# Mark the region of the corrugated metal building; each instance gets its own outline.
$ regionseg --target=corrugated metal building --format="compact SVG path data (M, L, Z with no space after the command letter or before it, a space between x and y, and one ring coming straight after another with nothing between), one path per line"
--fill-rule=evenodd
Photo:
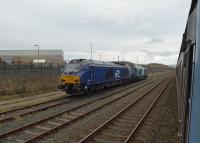
M6 62L7 63L19 62L22 63L32 63L36 62L45 63L63 63L64 61L64 54L62 50L39 50L39 55L38 54L38 50L0 50L0 58L1 60ZM39 56L39 61L38 62L38 58Z

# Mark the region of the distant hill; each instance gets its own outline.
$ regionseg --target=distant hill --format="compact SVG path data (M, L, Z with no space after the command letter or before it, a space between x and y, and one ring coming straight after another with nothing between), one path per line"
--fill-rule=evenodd
M176 65L169 65L169 67L174 68L176 68Z
M153 67L166 68L171 68L171 66L158 63L152 63L148 64L149 67Z
M158 63L151 63L147 65L148 69L148 70L150 73L161 72L169 71L173 71L175 67L170 66Z

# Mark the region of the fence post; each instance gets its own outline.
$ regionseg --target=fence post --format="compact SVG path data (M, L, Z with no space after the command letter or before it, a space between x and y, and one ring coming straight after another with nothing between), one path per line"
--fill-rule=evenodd
M30 71L31 74L33 70L32 68L32 64L30 63L29 63Z
M42 63L40 63L40 68L39 68L41 72L42 68Z
M20 63L18 63L18 73L21 73L20 68Z
M52 65L53 64L49 63L49 67L50 71L48 72L52 73Z
M57 74L60 70L60 65L58 61L58 65Z
M2 73L6 74L6 62L4 62L3 66L3 70L4 72Z

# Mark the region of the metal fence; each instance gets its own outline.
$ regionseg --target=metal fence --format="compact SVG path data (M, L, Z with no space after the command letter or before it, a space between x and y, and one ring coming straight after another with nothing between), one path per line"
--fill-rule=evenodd
M57 63L46 63L32 64L34 63L26 64L16 63L14 64L0 63L0 74L12 74L29 73L61 73L63 69L63 64Z

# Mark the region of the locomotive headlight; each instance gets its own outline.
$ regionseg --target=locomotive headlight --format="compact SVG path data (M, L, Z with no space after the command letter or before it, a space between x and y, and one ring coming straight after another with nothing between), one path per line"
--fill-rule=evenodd
M84 90L87 90L88 88L88 86L84 86Z

